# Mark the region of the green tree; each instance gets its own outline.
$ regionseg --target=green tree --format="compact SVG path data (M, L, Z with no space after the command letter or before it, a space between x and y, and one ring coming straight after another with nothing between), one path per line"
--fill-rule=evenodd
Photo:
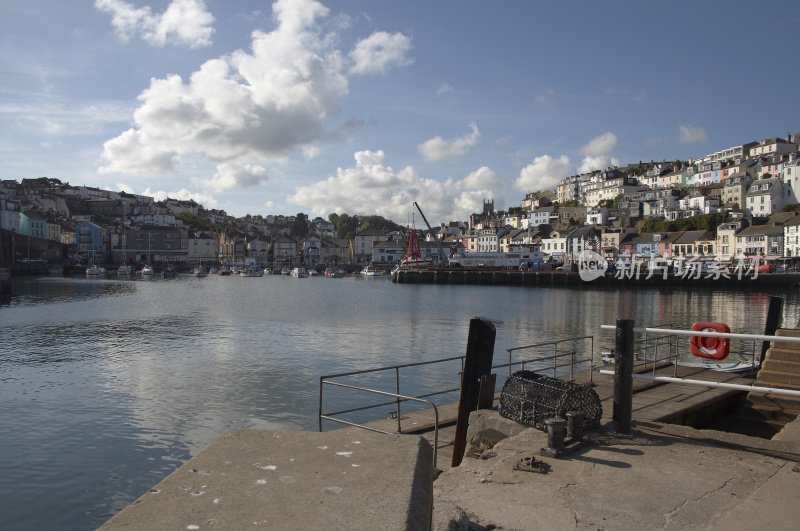
M293 236L298 237L304 237L308 235L309 229L308 220L304 213L299 213L295 216L295 220L292 228L292 232Z
M207 218L193 214L187 211L184 211L176 214L175 218L180 220L194 232L206 231L211 229L211 223Z

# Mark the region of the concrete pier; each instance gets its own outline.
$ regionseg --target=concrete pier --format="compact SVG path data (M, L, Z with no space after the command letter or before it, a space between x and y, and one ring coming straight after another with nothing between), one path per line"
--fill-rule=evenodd
M256 527L272 529L374 529L398 530L430 528L432 509L433 457L431 446L421 437L409 435L386 435L359 429L348 428L324 433L260 430L238 431L223 435L131 505L109 520L101 529L108 530L131 529L242 529Z
M684 278L676 276L669 276L665 279L657 274L649 277L645 271L639 277L625 278L617 278L611 274L589 281L583 281L578 272L554 270L524 271L480 269L429 269L427 270L401 270L392 272L392 281L401 284L444 284L467 285L494 285L536 287L636 288L655 288L664 287L687 288L704 286L731 289L760 289L779 286L795 286L800 284L800 273L782 273L760 274L756 277L744 276L739 280L736 276L715 278L706 274L698 278Z
M648 422L636 422L629 437L606 432L589 433L589 443L583 449L562 458L542 457L539 450L547 445L547 434L533 428L520 429L520 425L488 410L471 414L469 438L476 444L468 448L481 456L465 458L459 467L447 470L437 478L434 488L434 530L471 529L562 530L589 529L752 529L795 530L800 519L800 506L797 502L800 478L796 464L800 456L800 421L795 421L772 441L735 434ZM546 464L547 473L532 472L515 467L521 460L534 456Z

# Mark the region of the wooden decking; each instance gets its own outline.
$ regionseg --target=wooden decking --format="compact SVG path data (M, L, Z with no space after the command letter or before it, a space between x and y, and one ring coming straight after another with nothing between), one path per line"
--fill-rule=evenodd
M677 418L685 417L744 392L734 390L673 383L658 383L634 378L634 387L632 415L634 421L667 422ZM438 406L440 428L438 433L437 454L437 467L444 470L450 466L457 413L457 402ZM700 368L678 366L677 374L673 365L656 368L655 375L749 385L753 385L753 379L734 374ZM435 416L433 409L425 409L412 413L402 413L399 428L400 433L417 433L423 435L433 444ZM600 398L603 407L602 424L612 421L613 405L613 375L601 375L597 367L592 376L594 389ZM398 432L398 419L394 418L385 418L368 423L371 427L391 432ZM589 371L576 374L575 381L581 383L589 383ZM638 367L636 372L653 374L652 368ZM495 407L499 404L500 393L495 396ZM613 365L606 368L613 370Z

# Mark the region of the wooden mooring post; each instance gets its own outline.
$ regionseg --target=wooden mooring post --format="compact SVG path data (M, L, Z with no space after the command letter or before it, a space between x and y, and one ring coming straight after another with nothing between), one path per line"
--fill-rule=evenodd
M771 296L770 299L765 326L764 335L774 335L778 328L782 313L783 303L783 297ZM770 341L763 341L762 346L761 353L758 365L760 367L763 363L770 345Z
M0 300L5 299L10 299L12 294L11 291L11 283L10 270L7 268L0 268Z
M496 331L495 325L491 321L481 318L475 318L470 320L468 340L465 361L462 373L460 395L451 467L456 467L461 463L466 446L466 438L469 416L471 412L477 409L481 392L481 381L487 382L494 382L494 378L486 378L491 372Z

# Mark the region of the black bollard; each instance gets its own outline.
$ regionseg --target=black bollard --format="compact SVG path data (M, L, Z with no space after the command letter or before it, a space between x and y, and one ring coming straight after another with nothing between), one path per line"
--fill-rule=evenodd
M634 337L633 333L634 321L630 319L617 319L616 326L615 361L615 373L613 403L613 418L616 433L623 434L630 434L632 421L632 403L633 381L632 375L633 363L633 349Z
M581 441L583 437L583 426L585 417L585 413L582 411L570 411L566 413L567 421L567 439L571 442Z
M564 453L565 447L565 436L566 420L559 417L545 419L545 423L547 427L547 448L543 448L539 454L551 457L559 457Z
M451 466L456 467L461 463L466 446L466 439L469 416L471 412L477 409L479 403L481 378L486 375L490 374L491 370L496 332L495 326L491 321L479 318L470 319L470 326L464 366L462 374L456 429L453 445L453 454Z

